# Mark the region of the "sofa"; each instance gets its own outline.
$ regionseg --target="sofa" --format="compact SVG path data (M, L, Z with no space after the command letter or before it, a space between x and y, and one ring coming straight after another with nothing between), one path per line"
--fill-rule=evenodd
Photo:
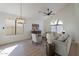
M71 36L68 34L67 33L65 34L53 33L54 32L50 33L47 33L46 35L47 41L49 44L54 43L55 43L55 53L58 55L64 56L68 56L69 54L70 49L72 40L71 41ZM64 41L64 39L65 39L65 40Z

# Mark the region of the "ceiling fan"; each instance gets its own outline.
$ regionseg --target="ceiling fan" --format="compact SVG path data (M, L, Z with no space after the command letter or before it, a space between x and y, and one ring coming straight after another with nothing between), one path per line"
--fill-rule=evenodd
M55 14L53 10L55 9L51 10L49 8L47 9L45 10L47 11L39 11L39 12L44 14L48 16L52 15L56 15Z

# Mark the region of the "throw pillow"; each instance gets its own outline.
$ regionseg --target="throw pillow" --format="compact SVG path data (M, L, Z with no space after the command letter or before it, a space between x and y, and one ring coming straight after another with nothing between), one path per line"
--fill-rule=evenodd
M68 34L64 34L62 35L57 39L60 41L64 42L67 38L69 35Z

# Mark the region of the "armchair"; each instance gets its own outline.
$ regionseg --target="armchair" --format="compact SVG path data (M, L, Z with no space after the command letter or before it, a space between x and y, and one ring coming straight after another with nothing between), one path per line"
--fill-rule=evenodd
M56 40L53 40L55 44L55 49L56 47L55 51L58 55L65 56L69 55L69 53L71 45L71 38L69 36L68 39L64 42Z
M69 55L70 48L71 44L71 37L69 35L68 37L64 42L59 40L58 40L57 36L58 37L57 33L56 35L51 35L49 32L46 36L48 44L49 43L50 43L54 42L55 44L55 53L59 54L57 55L65 56Z

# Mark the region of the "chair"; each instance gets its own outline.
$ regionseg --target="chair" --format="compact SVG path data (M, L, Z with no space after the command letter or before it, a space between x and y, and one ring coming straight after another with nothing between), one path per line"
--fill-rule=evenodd
M71 45L71 37L67 37L69 38L64 42L58 41L59 40L54 40L55 44L55 49L56 47L55 52L59 55L64 56L68 56L69 54L70 49Z
M54 39L55 41L58 37L57 33L53 32L49 33L46 34L47 41L50 45L53 41Z
M42 40L42 36L37 34L33 34L32 32L32 41L36 43L40 43Z
M58 40L58 39L55 39L57 36L56 37L54 35L51 35L50 33L47 34L46 37L47 38L47 41L48 43L52 43L53 42L55 43L55 53L62 56L66 56L69 55L70 47L71 46L71 37L70 36L63 42ZM55 38L54 38L55 37Z

